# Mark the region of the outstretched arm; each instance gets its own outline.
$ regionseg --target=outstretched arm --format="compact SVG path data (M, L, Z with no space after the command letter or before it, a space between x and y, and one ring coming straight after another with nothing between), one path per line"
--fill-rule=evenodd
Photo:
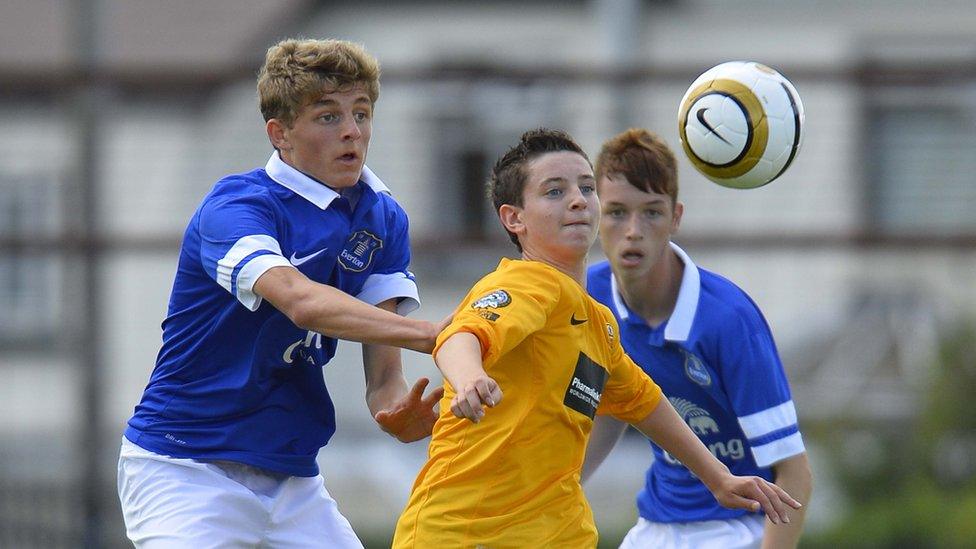
M382 429L402 442L411 442L425 438L430 435L437 416L434 407L443 394L443 388L438 387L424 398L423 393L430 380L424 377L418 379L413 388L408 391L406 381L402 372L401 350L397 347L363 344L363 360L366 383L366 399L367 405L374 418ZM396 300L389 300L378 305L379 308L392 312L396 310Z
M580 482L585 483L595 472L603 462L620 439L626 429L627 424L607 415L596 416L588 442Z
M775 482L804 504L808 503L812 492L812 473L806 453L802 453L774 464L773 469ZM767 521L765 528L762 547L766 549L795 548L798 543L802 530L805 517L805 507L792 512L789 524L775 524Z
M456 392L451 409L456 417L468 419L477 424L485 414L484 405L491 407L495 406L502 400L502 392L496 381L488 376L483 367L480 342L476 336L467 332L457 332L449 337L441 346L435 358L435 363Z
M298 270L290 267L274 267L262 274L254 285L253 290L287 316L296 326L332 337L370 344L396 346L426 353L432 352L438 332L444 327L428 321L410 319L365 303L336 288L312 281Z
M741 508L754 512L762 510L773 524L790 523L787 507L798 509L802 506L780 487L759 477L732 475L726 466L713 456L677 413L666 399L662 399L652 412L642 420L633 425L679 460L706 485L721 505L730 508Z

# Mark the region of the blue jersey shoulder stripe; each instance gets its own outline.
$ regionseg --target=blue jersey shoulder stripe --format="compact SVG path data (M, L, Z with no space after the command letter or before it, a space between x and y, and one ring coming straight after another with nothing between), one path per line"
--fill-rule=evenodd
M278 255L273 252L268 250L258 250L245 257L237 263L231 275L232 287L231 293L236 296L239 296L239 287L238 280L240 271L249 264L253 260L264 255Z
M798 431L788 436L762 445L751 447L755 461L759 467L769 467L782 460L802 453L806 450L802 440L802 434Z
M762 411L738 418L739 423L745 435L750 439L755 439L770 433L797 424L797 416L794 404L791 400Z
M233 274L242 260L251 256L259 250L265 250L282 256L280 245L273 237L266 235L249 235L239 239L217 263L216 269L217 275L217 282L228 291L234 294Z
M790 435L799 431L799 427L796 423L787 427L773 431L759 437L749 439L749 443L754 446L761 446L768 443L785 438Z

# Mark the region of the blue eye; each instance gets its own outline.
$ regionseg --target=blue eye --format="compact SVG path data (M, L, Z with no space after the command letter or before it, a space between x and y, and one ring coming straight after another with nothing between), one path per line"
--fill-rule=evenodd
M581 185L580 188L584 195L585 194L593 194L595 191L595 186L593 185L587 184L585 185Z
M554 197L562 195L563 192L562 189L556 188L548 190L545 194L545 196Z
M616 209L611 209L604 212L604 215L606 215L610 217L617 218L621 217L624 215L624 211L622 209L614 208Z

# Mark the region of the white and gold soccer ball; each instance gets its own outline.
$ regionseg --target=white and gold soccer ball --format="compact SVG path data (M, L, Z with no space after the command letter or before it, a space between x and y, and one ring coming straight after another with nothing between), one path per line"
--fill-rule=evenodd
M709 179L723 186L742 189L760 187L774 180L785 172L797 155L803 135L804 112L800 98L793 85L776 70L756 62L734 61L720 64L706 71L693 82L681 100L678 119L680 137L684 151L696 169Z

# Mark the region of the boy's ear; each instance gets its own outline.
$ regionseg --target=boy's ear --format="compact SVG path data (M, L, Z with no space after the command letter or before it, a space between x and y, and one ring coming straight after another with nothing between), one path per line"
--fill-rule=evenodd
M266 122L266 132L273 147L278 150L289 150L292 148L288 139L287 127L279 120L274 117Z
M526 228L521 218L522 208L508 204L504 204L499 207L498 215L504 227L510 232L517 235L524 235Z
M672 235L677 233L679 228L683 213L683 202L676 202L674 208L671 230Z

